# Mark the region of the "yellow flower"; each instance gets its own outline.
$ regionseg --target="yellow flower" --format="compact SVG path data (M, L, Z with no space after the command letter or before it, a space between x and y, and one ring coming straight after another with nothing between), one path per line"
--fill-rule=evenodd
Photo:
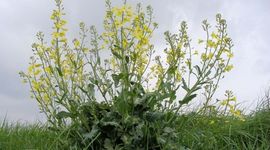
M73 43L76 49L78 49L80 47L80 43L79 40L75 39L74 38Z
M227 72L231 71L233 69L233 65L229 65L227 66L226 66L224 70Z
M41 72L41 70L39 69L34 72L34 76L36 76L40 74Z
M224 106L228 104L228 101L227 100L223 100L220 105Z
M176 81L179 82L182 80L182 77L179 71L177 69L175 76L176 74Z
M52 35L53 39L54 37L55 39L60 37L60 36L58 32L53 32Z
M38 82L34 81L32 81L33 90L38 91L40 89L40 85L42 85Z
M240 116L241 115L241 111L239 110L237 110L233 113L237 116Z
M218 36L213 32L212 31L211 37L214 39L218 39Z
M232 58L234 56L232 52L228 52L227 55L228 58Z
M52 71L50 67L46 67L45 69L46 73L51 74L52 74Z
M205 53L202 53L201 56L202 61L206 61L208 57L207 56Z
M216 45L216 43L211 40L208 40L207 42L207 46L211 48L214 48Z
M67 39L65 38L61 38L59 42L67 43Z
M58 10L53 10L53 12L51 16L51 20L56 20L57 17L58 19L61 15L61 12Z
M48 94L44 94L43 99L46 105L47 105L51 102L50 97Z
M28 73L32 73L35 68L35 66L36 65L32 64L28 67Z
M213 57L213 53L211 51L208 56L208 59L212 59Z

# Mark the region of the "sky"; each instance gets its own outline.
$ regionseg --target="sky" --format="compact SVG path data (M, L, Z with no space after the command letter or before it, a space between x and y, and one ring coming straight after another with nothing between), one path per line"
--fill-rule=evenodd
M155 45L155 49L162 50L165 45L163 33L168 30L172 32L177 32L179 25L181 21L187 21L191 38L195 40L204 35L201 25L202 20L207 19L214 26L216 13L221 13L227 21L229 34L233 40L234 46L233 50L235 56L232 61L235 67L221 82L217 95L222 96L222 93L227 89L233 90L240 104L250 110L254 109L258 100L270 86L270 49L268 45L270 42L270 8L270 0L168 0L128 0L134 7L136 3L140 2L144 5L151 5L154 10L155 21L160 25L156 31L152 40ZM43 31L49 38L52 24L49 19L54 5L54 1L42 0L0 0L0 120L4 118L10 121L33 122L45 120L44 116L40 114L35 100L30 99L29 86L21 82L18 72L27 69L29 58L32 54L31 45L35 40L35 34L39 31ZM67 14L65 18L68 20L69 36L76 36L79 30L79 22L83 21L88 25L95 25L99 31L102 31L102 23L104 15L105 5L104 0L64 0L65 10ZM115 5L121 4L121 0L112 0Z

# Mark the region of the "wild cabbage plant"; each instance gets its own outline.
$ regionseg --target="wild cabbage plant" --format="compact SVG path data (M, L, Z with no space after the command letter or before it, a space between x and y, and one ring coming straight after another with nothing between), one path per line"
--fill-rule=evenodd
M80 36L71 41L67 39L66 34L68 30L65 26L67 22L64 18L65 14L62 0L55 0L56 7L51 16L53 23L53 31L50 43L46 41L42 32L37 32L37 42L32 45L33 53L29 66L28 71L20 73L24 80L30 85L32 97L37 101L41 110L47 117L49 123L56 130L65 132L71 140L73 146L82 147L90 149L130 149L134 148L151 149L179 149L174 121L180 114L181 108L196 98L198 94L203 93L205 100L202 111L207 111L220 82L226 72L230 71L233 67L230 61L233 56L232 50L233 44L227 33L227 24L220 14L216 14L216 25L212 29L207 20L203 20L202 27L206 34L205 38L198 40L199 48L194 48L188 33L188 27L186 22L182 22L177 33L164 32L167 47L164 49L162 57L156 54L157 50L151 42L151 38L158 25L153 20L153 11L150 6L144 7L139 3L135 8L124 1L122 6L114 7L109 0L106 1L106 14L104 20L104 32L99 34L94 26L87 27L84 23L80 23Z

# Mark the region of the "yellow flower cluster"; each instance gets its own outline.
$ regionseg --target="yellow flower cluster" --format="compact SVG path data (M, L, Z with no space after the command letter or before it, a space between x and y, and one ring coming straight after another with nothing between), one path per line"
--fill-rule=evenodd
M214 31L210 33L209 28L207 22L204 22L203 26L205 30L207 33L207 40L205 41L200 39L198 40L198 44L205 44L205 51L201 53L200 52L201 62L206 66L208 66L218 68L217 70L218 70L224 73L225 72L229 72L233 69L233 65L229 63L231 58L233 57L232 49L231 49L233 45L230 38L229 38L227 33L223 30L225 25L223 21L221 21L221 16L218 15L217 18L218 23L217 27L217 31Z
M57 9L52 12L51 19L54 23L52 35L51 45L47 45L44 41L44 37L43 33L39 32L37 36L39 42L33 44L32 47L35 55L31 57L31 62L29 67L27 73L20 73L24 78L23 82L28 81L31 87L32 96L38 101L40 106L43 108L49 109L50 105L53 100L58 99L62 97L63 91L70 92L70 95L76 97L73 94L77 87L83 85L86 76L83 57L87 49L83 47L81 42L77 39L73 39L73 49L67 46L67 41L66 34L67 30L65 26L67 22L63 19L62 19L65 14L63 12L63 8L61 4L61 0L56 0L57 4ZM76 83L76 86L73 84Z
M55 42L61 42L65 43L67 42L67 38L64 36L66 36L67 28L65 28L65 26L67 23L67 21L62 19L62 18L64 14L62 11L62 8L58 8L57 10L53 10L53 12L51 16L51 19L54 23L54 28L53 26L54 32L52 34L53 40L52 38L51 44L54 45L57 43Z
M159 88L158 87L162 81L163 80L159 80L162 79L162 75L163 76L165 72L165 68L160 64L156 64L154 65L150 68L152 75L151 79L152 78L157 78L158 80L156 84L157 87L155 88Z
M223 111L227 111L227 109L229 113L234 116L238 118L239 118L244 121L243 115L242 114L240 110L236 108L236 98L233 94L232 91L227 90L225 93L225 96L228 98L226 99L222 101L221 101L220 105L225 107L225 110Z
M201 56L201 60L204 61L211 60L213 58L214 54L211 52L207 54L206 53L202 53Z
M108 7L108 9L104 23L104 27L105 31L102 35L102 38L104 42L103 48L109 48L116 57L111 58L111 65L114 70L121 70L121 63L124 63L119 59L125 59L126 56L130 56L129 61L130 65L129 70L134 71L140 76L144 73L147 64L149 60L147 54L149 54L152 49L152 45L151 45L149 40L152 36L152 33L154 29L153 25L148 17L146 17L144 13L140 12L141 7L135 12L130 5L126 5L119 7Z
M112 10L111 9L113 15L115 19L114 23L116 27L116 28L124 26L125 24L130 22L131 21L134 14L132 10L132 7L128 5L124 5L121 7L113 7Z

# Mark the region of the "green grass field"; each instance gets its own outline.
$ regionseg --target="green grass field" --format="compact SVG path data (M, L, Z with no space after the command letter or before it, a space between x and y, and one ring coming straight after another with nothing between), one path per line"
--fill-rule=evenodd
M55 143L56 135L52 132L48 130L43 126L39 124L29 125L31 124L8 123L4 120L1 124L0 131L0 150L13 150L34 149L47 149L51 147L52 150L53 148Z
M184 126L179 131L182 136L180 140L186 146L192 149L225 149L223 150L232 149L237 149L241 150L246 149L250 150L261 149L263 150L270 149L270 111L268 110L266 111L259 111L251 115L246 117L245 121L241 121L228 117L217 117L195 116L187 116L187 121L185 121Z
M189 149L237 149L241 150L246 149L251 150L260 149L265 150L270 149L270 109L258 109L257 111L245 117L245 121L237 120L229 117L211 116L203 116L192 113L179 117L179 123L178 134L180 135L179 142ZM20 123L10 124L5 121L1 123L0 134L0 150L40 149L57 149L57 139L58 135L51 131L45 126L40 124L28 125L30 124L18 124Z

